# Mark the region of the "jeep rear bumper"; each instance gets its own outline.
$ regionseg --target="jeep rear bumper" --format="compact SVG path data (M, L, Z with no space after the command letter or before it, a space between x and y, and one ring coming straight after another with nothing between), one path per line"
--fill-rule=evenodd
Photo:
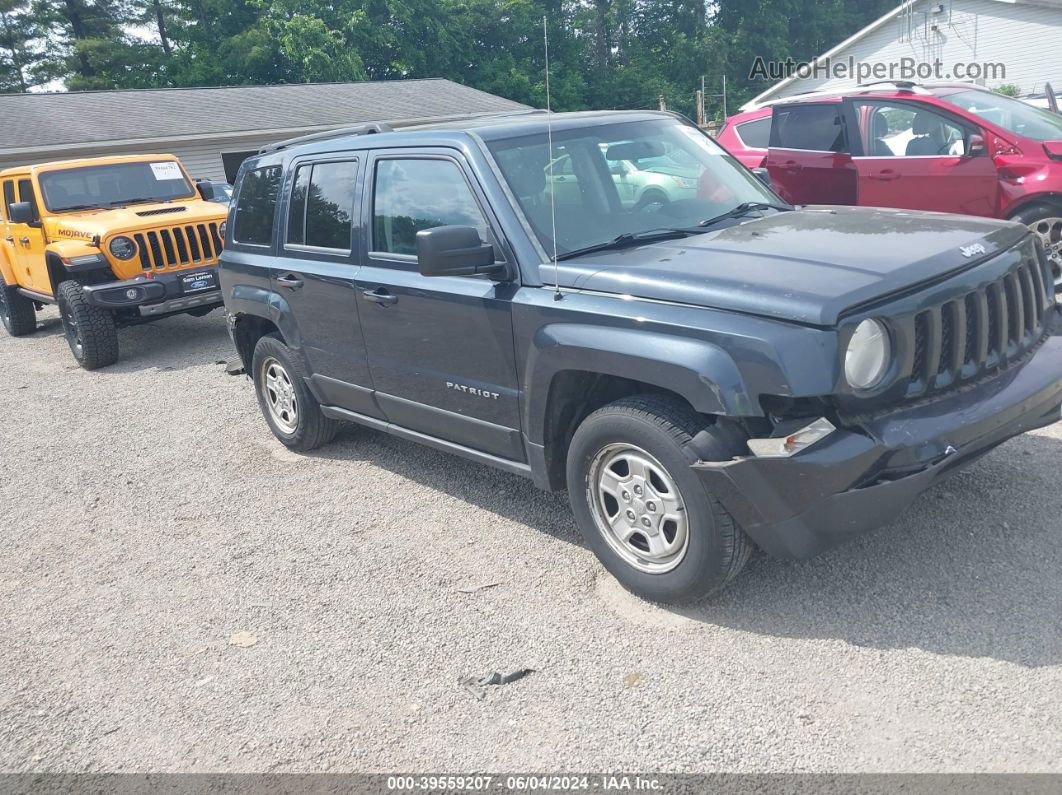
M741 458L726 462L699 462L693 465L711 491L752 538L769 554L791 558L808 558L850 538L890 522L922 492L940 479L1014 436L1057 422L1062 414L1062 336L1051 336L1023 363L970 390L936 401L861 421L858 428L838 429L819 443L789 458Z
M132 279L85 286L82 291L90 304L109 310L137 309L141 316L150 317L186 311L201 307L222 305L217 266L206 266L202 268L147 275Z

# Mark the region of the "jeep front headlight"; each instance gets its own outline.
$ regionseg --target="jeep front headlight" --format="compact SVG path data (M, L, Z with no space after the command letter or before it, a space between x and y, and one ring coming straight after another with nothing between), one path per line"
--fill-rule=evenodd
M858 390L868 390L880 385L890 367L892 355L890 338L887 327L881 321L874 319L866 319L859 324L849 342L845 357L845 377L850 386Z
M137 249L136 245L132 239L124 236L118 236L111 240L109 244L110 253L116 258L120 260L130 260L136 255Z

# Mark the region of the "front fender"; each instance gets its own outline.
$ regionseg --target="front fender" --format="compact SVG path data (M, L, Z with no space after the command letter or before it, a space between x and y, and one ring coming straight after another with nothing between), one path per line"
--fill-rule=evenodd
M757 416L763 414L758 401L751 395L736 364L725 350L709 342L643 330L590 325L557 323L541 327L534 334L526 365L524 423L530 441L541 444L544 440L546 408L552 381L558 373L571 370L621 377L658 386L679 394L697 411L708 414L742 416Z

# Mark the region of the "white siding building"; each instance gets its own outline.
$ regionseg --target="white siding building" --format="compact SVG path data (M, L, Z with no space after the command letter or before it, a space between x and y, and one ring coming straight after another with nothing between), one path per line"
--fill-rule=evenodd
M385 122L397 126L440 120L471 114L492 114L528 110L527 106L447 80L423 79L368 82L51 93L0 94L0 169L31 163L119 154L176 154L194 178L231 181L242 159L267 145L287 138L370 122Z
M863 82L879 79L912 79L925 82L968 80L993 88L1003 84L1017 85L1023 95L1044 91L1044 83L1051 83L1057 93L1062 93L1062 0L909 0L818 58L817 62L879 64L925 63L941 62L942 73L929 78L919 76L903 78L900 74L867 77ZM763 102L810 91L851 88L860 82L854 74L842 77L821 74L804 77L794 76L780 81L745 105L744 110ZM984 69L982 76L955 73L955 64L1003 64L1005 76Z

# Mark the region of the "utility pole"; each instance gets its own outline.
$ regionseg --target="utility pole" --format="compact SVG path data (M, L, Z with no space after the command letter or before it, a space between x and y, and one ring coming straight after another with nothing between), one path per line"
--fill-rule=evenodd
M664 95L660 94L658 98L659 108L660 111L666 111L667 109Z
M699 111L699 115L703 117L703 105L704 99L708 97L713 98L718 98L722 100L722 106L724 121L727 116L726 79L725 73L722 77L722 89L721 93L710 94L706 93L705 86L705 78L702 74L701 81L701 88L699 92L700 98Z
M705 124L704 93L702 89L695 91L696 123L698 127L703 128Z

